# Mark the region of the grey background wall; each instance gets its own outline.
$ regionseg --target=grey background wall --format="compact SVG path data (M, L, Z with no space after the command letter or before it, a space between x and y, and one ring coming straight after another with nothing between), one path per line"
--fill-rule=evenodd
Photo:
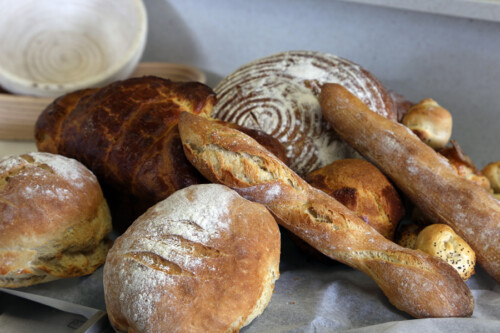
M498 140L500 116L500 4L486 4L476 1L449 0L445 6L439 1L424 0L404 2L411 10L362 4L357 1L315 0L304 1L296 0L219 0L203 1L145 0L149 18L149 36L143 59L147 61L163 61L189 64L201 69L208 75L208 84L214 86L226 75L247 62L277 52L295 49L304 49L326 52L347 58L365 67L380 79L385 86L402 94L414 102L431 96L453 113L454 119L454 137L480 168L492 160L500 160L500 146ZM373 1L393 5L394 1ZM437 12L448 12L454 15L433 14ZM478 9L478 14L470 9Z

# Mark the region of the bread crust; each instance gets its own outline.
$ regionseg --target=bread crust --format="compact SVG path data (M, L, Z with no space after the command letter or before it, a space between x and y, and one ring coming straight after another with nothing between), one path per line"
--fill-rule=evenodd
M397 191L387 178L372 164L364 160L356 159L341 159L333 162L322 168L309 173L305 178L308 183L317 188L332 196L338 201L356 213L356 214L389 240L393 240L395 230L400 220L405 214L405 209Z
M379 116L370 110L358 99L341 86L334 84L326 84L320 97L324 116L333 126L337 133L353 146L365 157L380 168L411 201L433 222L447 224L474 249L479 264L500 283L500 201L494 198L488 191L474 183L459 176L447 160L425 144L405 126Z
M116 330L131 332L236 332L262 312L270 300L274 284L279 275L280 239L279 229L274 219L264 206L244 199L234 191L222 185L207 184L191 186L178 191L168 198L158 203L137 219L127 231L115 241L106 261L103 278L106 304L109 317Z
M298 50L293 50L274 54L255 60L240 67L222 80L214 89L218 97L218 102L212 113L212 117L241 125L248 128L261 130L278 139L285 148L290 168L302 176L337 159L357 157L360 156L334 134L329 124L322 119L318 98L322 84L331 81L343 83L374 110L384 116L393 119L397 118L397 111L393 100L381 83L367 70L349 60L327 53Z
M415 317L471 316L473 309L473 298L470 291L454 269L441 260L419 252L403 248L387 240L335 199L311 186L251 138L238 131L220 126L202 118L184 112L179 118L179 128L186 156L204 176L213 182L223 184L236 190L246 198L262 203L272 212L280 224L324 254L362 271L374 279L393 305Z
M94 172L102 185L110 204L117 231L122 232L140 215L148 208L177 190L192 185L207 182L185 158L177 127L178 114L183 111L209 116L216 99L214 92L207 86L198 82L176 82L151 76L115 82L101 89L88 89L74 92L58 98L43 111L36 122L35 135L37 146L40 151L55 153L77 159ZM273 141L265 134L255 130L251 133L279 156L284 154L278 142Z
M17 156L13 155L0 160L0 287L20 287L53 280L59 278L72 277L90 274L98 267L103 264L110 245L107 235L111 229L111 220L108 207L96 178L88 169L75 160L47 153L31 153Z

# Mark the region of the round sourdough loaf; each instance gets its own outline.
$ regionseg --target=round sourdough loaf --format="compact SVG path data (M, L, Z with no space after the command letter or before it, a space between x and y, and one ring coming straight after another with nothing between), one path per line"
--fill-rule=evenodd
M397 108L392 98L379 81L369 72L353 62L331 54L308 51L290 51L276 54L253 61L237 69L219 83L215 89L218 100L211 113L214 118L236 123L245 127L261 130L275 137L285 146L291 169L303 176L309 172L340 158L360 157L354 150L337 137L329 124L323 119L318 98L322 84L328 82L341 84L364 102L372 110L390 119L397 120Z
M270 300L275 282L279 275L280 239L279 229L272 216L263 205L248 201L224 185L206 184L191 186L178 191L149 209L132 224L123 235L116 240L106 260L103 278L106 304L109 317L115 329L119 331L140 332L233 332L246 325L262 312Z
M58 155L46 153L31 153L22 155L13 155L0 159L0 287L21 287L62 278L79 276L89 274L104 263L111 242L105 237L111 229L111 220L108 207L96 178L87 168L75 160Z

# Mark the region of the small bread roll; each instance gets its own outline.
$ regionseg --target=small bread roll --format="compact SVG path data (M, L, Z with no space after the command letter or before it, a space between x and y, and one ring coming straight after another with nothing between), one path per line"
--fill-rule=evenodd
M124 234L116 240L106 260L103 278L106 304L110 321L116 330L128 332L235 332L261 314L271 298L275 280L279 277L280 235L277 223L264 206L244 199L234 191L222 185L207 184L191 186L178 191L149 209L131 225Z
M402 226L400 231L398 233L399 235L397 236L396 243L406 248L415 249L417 239L419 232L422 229L419 225L412 223L408 224L406 224Z
M456 269L464 281L468 280L475 272L475 253L469 245L459 236L454 232L452 228L444 224L432 224L423 229L418 235L415 248L427 253L441 258Z
M90 274L104 262L111 243L105 236L111 231L111 220L108 207L96 178L92 172L75 160L47 153L31 153L29 154L8 156L0 160L0 287L21 287L49 281L60 278L80 276Z
M489 180L491 188L496 194L500 192L500 161L496 161L498 162L494 162L490 163L484 167L481 173Z
M402 123L414 132L421 140L434 149L440 149L444 147L450 139L452 132L452 117L450 112L440 106L437 102L430 98L421 101L417 104L411 107L402 119Z
M405 210L402 202L395 188L383 174L372 164L364 160L356 159L345 159L335 161L324 167L314 171L306 176L306 180L313 186L325 192L333 197L355 213L385 237L391 240L393 239L395 229L399 221L405 214Z

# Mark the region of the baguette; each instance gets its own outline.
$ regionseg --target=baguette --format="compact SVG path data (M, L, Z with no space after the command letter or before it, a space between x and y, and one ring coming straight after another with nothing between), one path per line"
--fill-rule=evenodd
M485 189L457 175L449 162L424 143L408 129L402 125L379 116L343 87L336 84L325 84L319 98L324 116L330 123L338 134L369 160L380 168L410 199L422 212L425 216L435 223L447 224L475 250L478 262L496 281L500 282L500 201L496 199Z
M206 119L184 112L179 119L179 129L185 153L189 161L210 181L223 184L232 188L248 199L264 204L273 214L281 225L326 255L364 272L374 279L393 305L415 317L446 317L469 316L473 313L474 302L471 292L453 268L440 259L412 250L403 248L386 239L336 200L323 192L312 187L273 155L254 140L241 132L214 123Z

